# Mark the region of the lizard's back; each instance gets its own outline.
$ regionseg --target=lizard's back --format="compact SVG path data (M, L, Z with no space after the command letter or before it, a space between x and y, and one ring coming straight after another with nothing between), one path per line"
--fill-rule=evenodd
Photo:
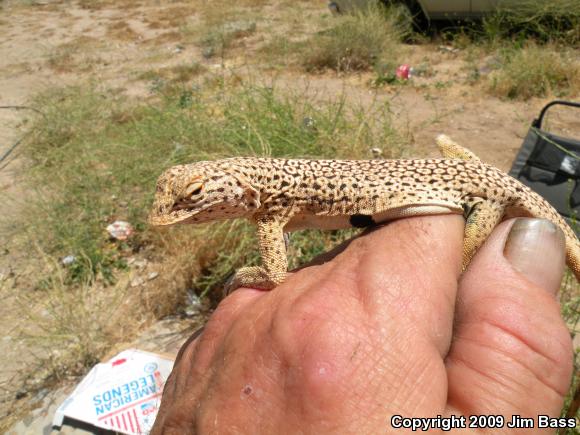
M533 217L549 219L562 229L566 237L568 263L578 276L580 269L580 245L574 232L552 206L542 197L515 179L496 168L479 160L438 158L432 159L360 160L259 159L259 166L264 174L262 181L268 199L262 205L263 209L277 212L281 209L295 208L295 212L285 227L286 232L307 228L329 229L367 226L406 216L441 214L464 214L466 218L477 204L484 201L498 211L497 221L515 217Z

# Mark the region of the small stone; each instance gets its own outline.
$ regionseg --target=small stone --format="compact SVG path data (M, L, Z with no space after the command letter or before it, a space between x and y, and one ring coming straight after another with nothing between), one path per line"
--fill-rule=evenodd
M144 284L145 280L141 277L137 277L133 279L132 279L130 283L131 287L138 287Z
M448 46L440 45L438 48L439 51L449 53L455 53L459 52L459 49L451 46Z
M312 130L316 130L316 120L311 117L305 117L304 119L303 117L302 125L307 129Z
M148 280L153 280L159 276L159 273L157 272L150 272L147 277Z
M135 259L132 264L136 267L140 269L144 269L148 263L149 262L145 259Z
M371 148L370 150L373 157L374 158L381 158L383 155L383 151L379 148Z

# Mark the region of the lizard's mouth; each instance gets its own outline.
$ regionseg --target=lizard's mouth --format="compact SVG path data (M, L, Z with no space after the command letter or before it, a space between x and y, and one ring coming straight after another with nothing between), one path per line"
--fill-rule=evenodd
M166 226L181 223L195 215L197 213L183 206L178 207L172 207L167 211L158 209L154 207L151 213L148 218L148 224L156 226Z
M160 226L164 226L177 224L191 217L194 214L190 212L188 214L187 210L177 210L167 213L159 214L155 213L151 213L147 220L150 225Z
M177 202L179 203L163 204L159 204L155 203L148 218L148 224L156 226L167 226L177 224L200 223L209 220L207 216L204 220L205 211L217 203L216 202L189 204Z
M156 226L164 226L176 224L188 218L193 214L192 211L187 209L183 204L165 200L165 198L158 198L154 203L148 218L148 224Z

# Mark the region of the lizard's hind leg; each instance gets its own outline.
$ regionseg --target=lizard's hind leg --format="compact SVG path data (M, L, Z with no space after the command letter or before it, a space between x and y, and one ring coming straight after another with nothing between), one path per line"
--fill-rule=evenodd
M482 200L472 205L466 217L466 222L464 235L463 256L463 270L465 270L478 250L501 220L504 214L504 207L500 204L489 201Z

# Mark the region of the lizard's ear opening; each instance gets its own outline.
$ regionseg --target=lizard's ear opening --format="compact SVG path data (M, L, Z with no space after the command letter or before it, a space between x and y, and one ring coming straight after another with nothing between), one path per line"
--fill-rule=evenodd
M243 192L243 203L246 209L253 210L259 208L261 204L259 191L251 185L251 183L241 174L228 171L228 174L234 178L238 182L237 184L242 188Z

